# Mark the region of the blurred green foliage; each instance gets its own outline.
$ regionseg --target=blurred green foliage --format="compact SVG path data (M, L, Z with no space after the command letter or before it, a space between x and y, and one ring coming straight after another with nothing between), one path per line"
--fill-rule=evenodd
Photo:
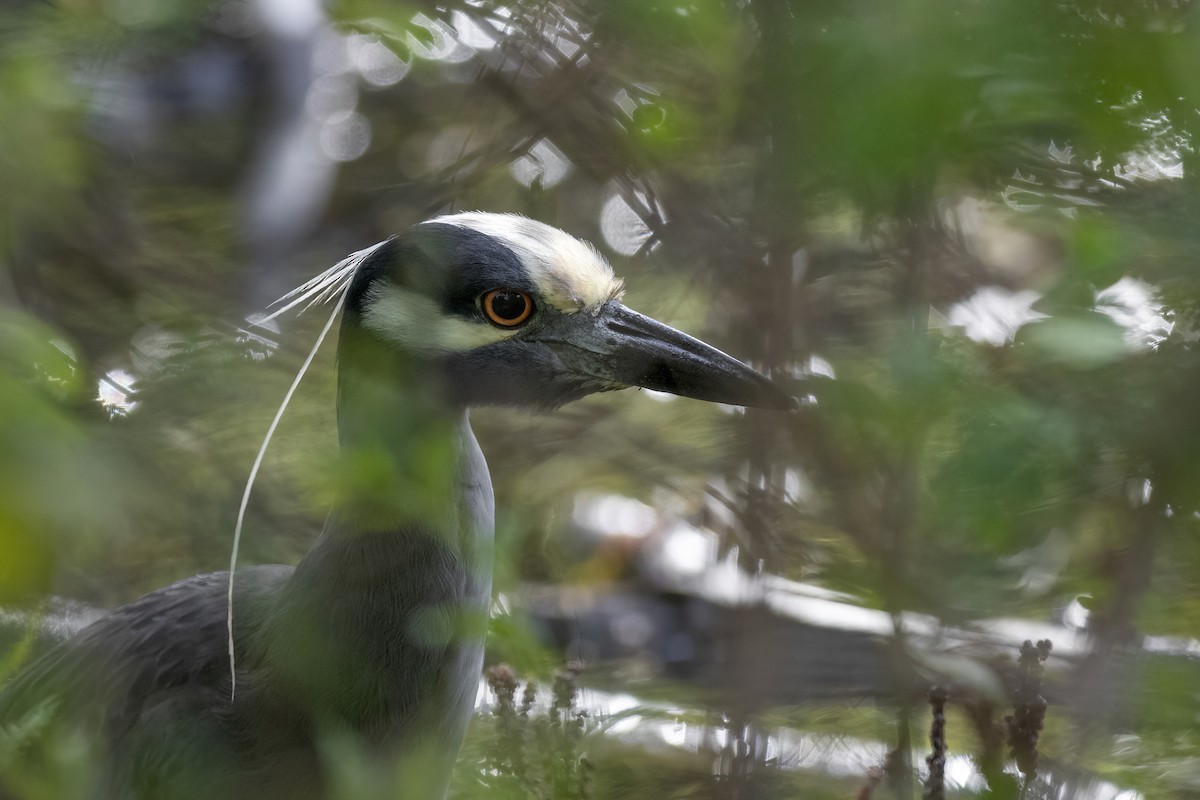
M262 2L18 1L0 7L0 605L33 608L52 592L107 607L185 575L224 567L242 483L259 439L321 320L285 320L277 343L248 334L242 316L347 253L446 208L526 212L598 243L627 281L629 304L713 341L786 381L807 403L788 420L631 396L595 397L550 417L486 410L473 417L492 465L500 515L497 590L584 573L562 538L575 494L586 489L673 503L678 516L710 526L743 564L848 592L866 607L923 612L964 627L1000 616L1051 621L1076 599L1088 609L1092 653L1067 666L1042 748L1054 760L1153 797L1195 797L1200 619L1200 414L1197 132L1200 108L1200 12L1191 1L726 0L397 3L373 0L297 5L279 19ZM243 553L246 561L294 563L317 534L329 498L348 487L334 464L332 357L326 352L288 413L255 491ZM595 797L847 797L868 778L764 769L755 796L701 753L594 737ZM493 649L542 679L555 665L517 613L493 622ZM858 711L835 700L791 717L800 728L833 709L830 740L846 733ZM863 737L902 744L910 699L879 700L893 726ZM973 301L988 286L1008 300L1028 292L1037 320ZM1191 658L1138 654L1144 634L1191 642ZM95 397L115 369L136 380L136 391L106 409ZM1145 296L1126 293L1107 305L1097 295L1124 277L1139 281ZM464 756L482 758L490 735L483 719ZM730 708L768 727L778 709ZM701 706L685 688L641 686ZM950 717L951 751L969 723ZM713 497L728 502L728 517L706 514ZM837 378L813 377L816 356ZM549 141L563 162L535 155Z

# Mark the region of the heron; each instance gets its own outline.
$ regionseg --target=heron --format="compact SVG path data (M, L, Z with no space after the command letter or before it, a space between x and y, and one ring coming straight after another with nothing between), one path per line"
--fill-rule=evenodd
M338 338L337 423L342 468L360 475L338 498L316 542L296 566L264 565L238 570L230 585L236 614L230 636L238 658L231 670L226 640L228 571L197 575L159 589L116 609L30 663L0 693L0 727L40 708L50 715L49 731L83 731L99 754L90 798L320 798L330 793L331 759L347 746L403 788L397 797L442 798L476 700L484 654L484 634L491 597L494 502L489 471L468 419L472 406L509 406L550 410L589 394L636 386L731 405L788 409L794 400L769 379L727 354L622 304L623 284L596 248L554 227L517 215L471 212L435 217L357 253L302 288L291 302L338 297L342 314ZM20 780L0 778L0 795L22 796Z

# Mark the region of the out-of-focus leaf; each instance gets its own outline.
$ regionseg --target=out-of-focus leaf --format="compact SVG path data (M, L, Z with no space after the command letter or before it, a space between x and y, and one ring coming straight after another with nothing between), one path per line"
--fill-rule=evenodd
M1116 362L1129 353L1122 330L1108 318L1097 314L1082 315L1055 317L1028 325L1021 332L1019 344L1029 347L1039 356L1057 365L1070 368L1083 369L1095 368Z

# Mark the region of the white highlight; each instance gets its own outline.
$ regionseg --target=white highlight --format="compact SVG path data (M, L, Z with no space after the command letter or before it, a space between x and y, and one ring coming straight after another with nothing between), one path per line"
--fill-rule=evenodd
M1170 313L1156 297L1156 289L1144 281L1126 276L1110 286L1096 293L1096 310L1106 315L1125 330L1125 340L1134 349L1154 349L1169 337L1174 328Z
M532 187L535 181L540 181L541 189L551 188L561 183L572 172L572 164L568 157L548 139L542 138L532 145L525 153L510 163L509 170L514 179L527 188Z
M110 417L125 416L134 410L139 403L131 398L135 391L137 380L131 373L123 369L114 369L109 371L98 382L96 399L108 413Z
M635 499L615 494L582 493L575 496L572 519L575 524L588 530L598 532L605 536L621 536L641 539L650 535L660 525L657 511L652 507Z
M324 14L321 3L317 0L259 0L255 4L256 10L262 21L274 34L286 38L301 39L315 32L324 22Z
M696 576L703 574L714 560L716 545L716 537L709 532L701 530L681 522L667 534L661 546L661 557L667 565L679 575Z
M600 225L602 235L607 245L620 255L634 256L643 251L652 240L653 234L643 218L620 193L614 193L604 204L600 213Z
M541 296L561 311L571 313L583 310L597 311L606 302L619 298L623 292L623 284L595 247L556 228L520 215L468 212L439 217L429 221L471 229L498 239L514 251L537 286Z
M411 23L424 29L430 34L429 41L424 41L410 33L406 34L406 44L413 55L419 58L447 63L462 63L474 57L474 49L458 38L454 29L443 20L431 18L423 13L418 13L411 18Z
M487 27L477 24L474 19L461 11L456 10L451 13L451 26L455 30L457 40L462 44L475 50L493 50L497 44L497 29L494 27L495 23L489 20L485 23ZM494 9L498 17L503 9Z
M999 286L983 286L968 298L955 304L949 311L947 321L950 326L961 328L970 339L998 347L1011 343L1020 328L1026 324L1047 317L1043 313L1033 310L1032 305L1042 298L1040 294L1032 290L1011 291Z
M330 159L340 162L349 162L361 157L370 145L372 132L369 120L361 114L352 111L331 117L321 127L319 141L323 153Z
M347 45L350 60L360 75L372 86L381 87L391 86L404 78L409 71L410 65L402 60L375 36L357 35L348 38Z

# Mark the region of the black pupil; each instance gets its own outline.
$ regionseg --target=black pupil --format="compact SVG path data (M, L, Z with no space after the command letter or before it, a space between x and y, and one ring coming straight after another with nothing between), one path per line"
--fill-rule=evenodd
M494 314L499 318L505 320L516 320L525 313L528 301L525 296L520 293L511 291L498 291L492 296L491 307Z

